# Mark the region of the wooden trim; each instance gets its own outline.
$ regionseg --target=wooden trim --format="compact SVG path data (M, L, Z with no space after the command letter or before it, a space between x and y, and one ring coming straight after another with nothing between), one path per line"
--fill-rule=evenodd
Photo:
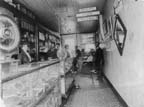
M121 103L123 107L130 107L128 105L120 95L112 84L109 80L105 75L106 74L103 75L105 80L106 80L113 92L117 97L118 99Z
M23 71L15 75L12 75L3 79L2 79L1 83L4 83L12 80L26 75L31 73L36 72L41 69L45 68L52 65L59 63L59 61L58 61L51 63L37 68L35 68L31 70Z

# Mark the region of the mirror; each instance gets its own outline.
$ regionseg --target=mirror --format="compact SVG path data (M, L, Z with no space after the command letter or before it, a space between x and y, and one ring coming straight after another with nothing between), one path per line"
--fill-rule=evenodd
M115 21L113 34L114 38L116 44L118 49L121 56L123 55L123 52L125 44L126 36L127 32L126 28L119 15L116 15L115 19L116 17L116 20Z

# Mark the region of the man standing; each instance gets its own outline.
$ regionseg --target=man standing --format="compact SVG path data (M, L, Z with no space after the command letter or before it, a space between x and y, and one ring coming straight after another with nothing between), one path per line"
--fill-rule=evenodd
M79 58L81 56L81 52L78 47L78 46L75 47L76 51L76 58Z
M67 51L66 53L65 49L64 49L59 45L61 44L57 44L58 51L57 52L57 56L60 61L60 71L59 69L60 72L59 73L61 78L60 82L61 86L61 93L63 97L66 97L65 86L65 61L67 57Z
M102 44L98 44L97 46L96 55L95 53L95 58L96 70L98 74L98 77L102 77L102 67L104 64L104 57L103 50L104 46Z
M80 59L81 60L80 56L81 58L81 52L78 48L78 46L76 46L75 49L75 54L76 54L74 59L73 60L73 68L75 69L73 69L75 73L79 71L80 73L82 66ZM78 90L80 88L79 84L75 83L75 86Z
M79 69L79 65L78 62L81 56L81 52L78 48L78 46L76 46L75 49L75 54L76 54L74 59L73 62L74 72L75 72ZM78 66L77 67L77 65L78 65Z
M28 63L29 63L33 60L32 59L29 53L28 52L28 45L27 44L23 44L23 46L22 46L20 54L21 64Z
M70 54L69 49L69 45L65 45L65 51L67 54L67 58L66 59L71 57Z

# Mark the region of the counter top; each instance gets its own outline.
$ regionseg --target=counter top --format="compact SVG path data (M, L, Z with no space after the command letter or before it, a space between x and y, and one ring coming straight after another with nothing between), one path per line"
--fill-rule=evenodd
M40 62L36 62L28 64L21 65L20 64L16 70L15 66L10 65L12 66L10 66L10 71L5 73L6 72L2 72L2 83L6 82L11 80L22 76L30 73L35 72L43 68L53 65L60 62L58 61L60 60L55 59L53 60Z

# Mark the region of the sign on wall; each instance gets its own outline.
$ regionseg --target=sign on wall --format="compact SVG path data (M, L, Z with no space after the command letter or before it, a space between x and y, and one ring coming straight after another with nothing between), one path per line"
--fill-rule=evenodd
M96 11L96 7L91 7L87 8L79 9L79 13L76 14L77 20L79 22L84 21L97 20L98 20L98 16L100 15L100 11Z

